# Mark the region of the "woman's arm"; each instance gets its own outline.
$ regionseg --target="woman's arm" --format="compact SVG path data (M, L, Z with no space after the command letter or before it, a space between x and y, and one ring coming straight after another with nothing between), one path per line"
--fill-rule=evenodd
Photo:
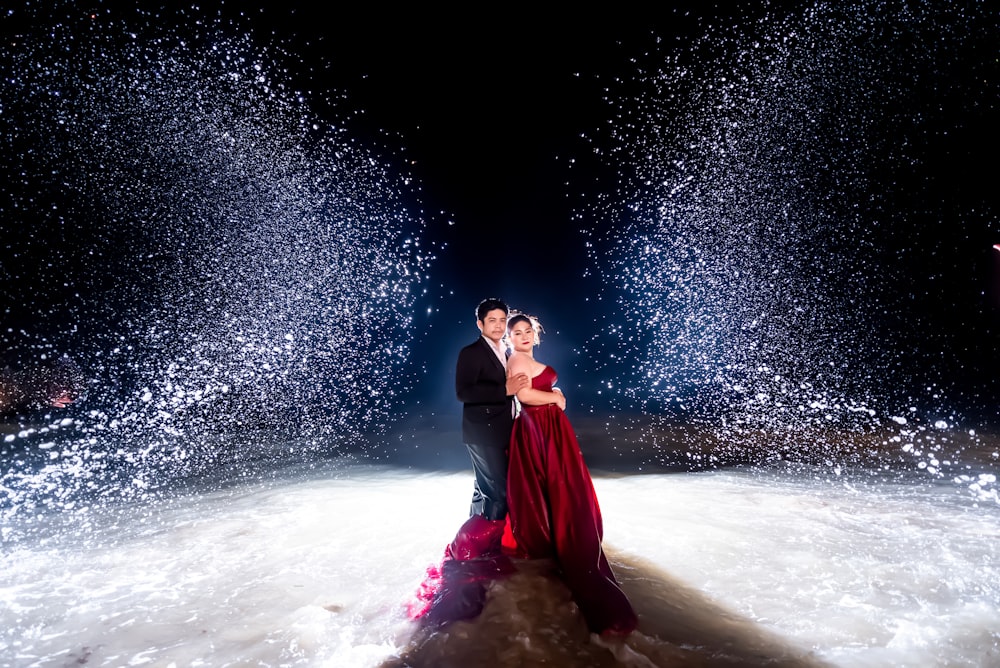
M550 392L530 388L526 388L518 392L517 396L519 401L523 404L528 405L543 405L554 404L564 411L566 407L566 400L561 391L555 389Z
M565 411L565 398L560 391L546 391L535 389L529 385L519 390L516 395L521 404L538 406L539 405L556 404ZM524 373L531 377L533 371L530 359L522 355L515 354L509 359L507 368L508 376L520 373Z

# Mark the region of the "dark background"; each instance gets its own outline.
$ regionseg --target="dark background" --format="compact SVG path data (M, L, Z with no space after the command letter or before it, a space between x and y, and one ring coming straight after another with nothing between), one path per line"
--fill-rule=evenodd
M615 97L628 94L628 82L640 71L652 72L672 53L689 53L691 41L720 26L750 26L760 16L803 10L808 2L769 2L736 9L728 3L678 2L565 11L518 5L460 13L420 8L353 7L350 11L269 1L256 3L210 2L187 7L95 3L110 16L181 25L217 18L248 32L275 60L319 117L347 128L351 136L383 153L387 163L406 165L419 185L413 204L426 223L425 240L436 249L427 295L417 303L412 361L416 380L407 406L414 415L458 414L451 377L458 348L478 336L473 315L478 300L494 295L541 318L548 332L538 356L557 367L572 404L583 407L597 403L584 344L602 333L602 315L617 319L614 302L597 307L592 299L603 288L589 275L581 215L600 193L614 193L619 185L614 169L595 156L592 141L616 121ZM943 110L927 141L921 169L905 178L888 173L894 190L884 193L883 206L927 211L907 222L911 227L886 230L878 261L908 266L913 272L892 297L898 306L884 315L883 328L898 335L914 368L924 366L957 382L985 414L996 416L1000 257L987 233L955 244L936 207L943 194L956 192L982 217L995 210L996 106L978 109L973 116L962 106ZM980 85L970 69L970 88ZM903 388L918 395L925 388Z
M560 370L563 380L572 382L578 349L594 322L585 297L594 291L585 278L583 238L572 212L582 202L569 191L568 181L577 178L589 150L582 136L603 124L609 112L604 90L615 77L632 70L632 60L665 36L687 33L706 16L686 15L685 2L666 8L616 12L556 11L524 6L485 11L482 16L406 7L388 14L369 8L351 16L328 17L325 10L269 4L258 12L245 11L245 16L302 60L288 69L312 97L319 114L342 117L343 106L361 112L348 117L352 133L375 146L384 146L390 161L404 155L421 185L420 202L427 224L427 236L440 250L431 270L431 296L417 308L414 359L418 381L410 405L415 415L456 414L461 409L454 396L453 369L458 349L478 336L473 313L480 299L492 296L540 317L553 343L545 348L545 358Z
M326 10L269 3L262 9L235 12L286 44L295 61L289 68L322 114L341 117L343 108L362 110L347 121L353 133L395 157L406 156L420 184L428 238L441 248L432 270L429 316L418 312L415 360L420 378L413 403L418 412L459 412L453 389L453 368L459 347L478 336L473 313L479 300L493 295L541 319L547 335L538 356L558 368L563 386L579 388L578 405L595 403L580 346L602 326L592 298L600 287L586 274L587 260L580 220L574 217L600 191L614 192L617 176L594 156L588 138L607 126L614 113L611 99L642 63L655 62L658 49L686 49L690 39L712 23L750 21L756 16L782 10L780 2L740 9L699 2L671 2L560 11L528 5L486 10L482 16L411 7L385 12L370 8L349 16L327 16Z
M583 343L600 332L602 319L592 298L601 289L589 275L579 214L601 192L615 192L617 175L595 157L591 140L615 120L614 96L629 95L628 81L643 71L655 71L670 54L689 52L692 40L719 26L749 26L761 16L780 17L811 3L771 2L736 9L728 3L676 2L598 11L557 11L520 7L488 12L481 18L409 8L387 15L323 18L323 11L271 5L247 16L301 57L302 85L319 105L331 91L343 92L351 108L364 110L350 119L354 132L393 154L401 147L420 183L429 239L441 245L432 273L431 310L416 341L415 362L422 367L416 402L429 411L457 412L450 382L457 347L477 335L472 308L484 296L499 296L515 307L541 316L549 335L538 355L558 368L568 387L579 388L581 404L600 403L588 384L588 360L580 354ZM993 190L997 172L990 158L997 146L996 107L967 109L963 100L944 100L924 137L917 168L902 161L873 176L890 184L878 205L889 219L894 209L917 212L879 236L878 262L905 267L906 276L888 289L887 308L872 314L912 373L905 378L947 378L948 388L982 418L997 417L997 333L1000 314L1000 254L988 247L999 240L981 232L964 238L941 216L968 215L963 211L941 211L941 201L956 200L970 206L974 216L989 216L995 205ZM958 67L969 79L955 85L976 89L982 70ZM914 385L897 393L918 395L926 389ZM909 110L902 101L897 111L904 120ZM601 305L615 319L614 303Z

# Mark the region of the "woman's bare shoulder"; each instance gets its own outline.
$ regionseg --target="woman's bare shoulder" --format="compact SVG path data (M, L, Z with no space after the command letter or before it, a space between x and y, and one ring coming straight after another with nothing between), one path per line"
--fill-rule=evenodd
M533 361L531 357L519 352L513 352L507 360L507 367L508 371L516 370L519 371L525 371L530 368Z
M507 367L508 375L523 372L533 377L539 374L543 370L545 365L539 362L527 354L514 352L508 360Z

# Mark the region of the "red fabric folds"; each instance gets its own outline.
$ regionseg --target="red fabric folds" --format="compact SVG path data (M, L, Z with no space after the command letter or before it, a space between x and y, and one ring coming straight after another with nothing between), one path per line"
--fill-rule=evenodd
M508 478L508 497L511 531L517 544L516 556L524 558L554 558L559 564L565 580L591 631L625 634L636 628L637 617L627 597L620 587L603 551L603 530L602 517L593 483L572 427L563 410L555 405L524 406L515 422L511 439ZM556 380L556 373L550 366L532 380L534 389L550 391Z
M515 570L508 556L502 553L505 533L509 531L506 520L488 520L479 515L472 515L460 528L452 542L446 547L441 562L428 567L424 578L407 607L409 618L428 624L437 625L459 620L474 618L481 612L486 600L487 585L493 580L510 575Z

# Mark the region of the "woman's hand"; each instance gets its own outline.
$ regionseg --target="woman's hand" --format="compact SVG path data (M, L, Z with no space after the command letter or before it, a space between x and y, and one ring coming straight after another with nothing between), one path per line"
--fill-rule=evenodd
M555 400L554 402L561 410L565 411L566 405L566 399L562 392L559 388L553 388L552 391L555 396Z

